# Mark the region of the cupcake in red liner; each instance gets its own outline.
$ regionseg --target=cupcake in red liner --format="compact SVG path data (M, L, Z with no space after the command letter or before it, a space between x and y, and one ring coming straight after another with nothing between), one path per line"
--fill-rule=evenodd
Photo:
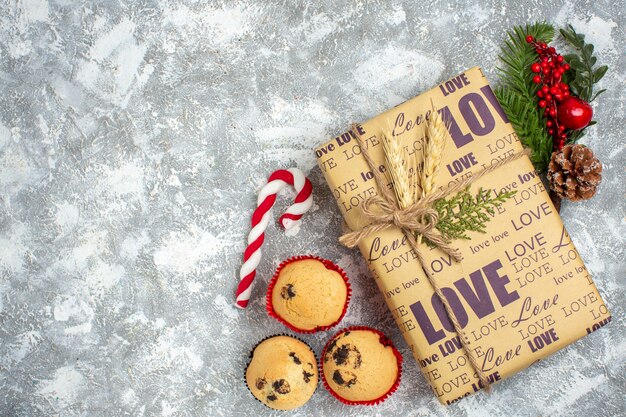
M280 410L289 410L297 408L309 401L318 386L318 370L316 357L312 349L305 343L299 339L286 335L274 335L264 339L255 346L250 354L250 360L246 368L244 377L249 391L259 401L270 408Z
M284 261L280 264L269 284L266 299L266 307L268 314L284 324L293 331L301 333L312 333L328 329L338 324L345 315L351 294L351 288L346 275L343 270L330 261L314 256L307 255L294 257Z
M382 332L368 327L354 326L342 330L330 339L324 348L320 361L321 377L326 390L344 404L353 405L374 405L383 402L396 390L400 383L402 370L402 356L392 343Z

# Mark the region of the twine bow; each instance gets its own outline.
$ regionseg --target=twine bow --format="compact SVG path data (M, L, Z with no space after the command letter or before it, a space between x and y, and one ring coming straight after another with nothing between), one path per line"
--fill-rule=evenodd
M351 129L361 149L361 152L373 174L380 194L372 196L362 203L362 211L364 215L371 223L361 229L347 233L340 237L339 242L350 248L356 247L362 239L385 230L396 227L403 232L430 283L439 297L456 332L459 336L463 348L480 381L487 391L490 391L490 384L486 375L478 364L478 360L469 346L470 342L443 292L426 263L415 236L421 235L457 262L463 259L459 250L446 241L436 228L439 221L439 214L433 207L434 202L451 194L457 193L484 176L513 161L529 153L525 150L511 154L486 168L446 188L441 189L421 198L413 204L405 208L399 206L397 199L387 186L385 178L376 166L355 124Z
M360 230L347 233L340 237L340 242L348 247L355 247L363 238L393 227L397 227L414 235L421 235L427 239L457 262L461 261L462 257L458 249L452 246L435 230L439 220L439 212L432 207L432 203L442 196L437 193L425 197L409 207L403 209L398 206L397 201L394 196L390 201L383 197L376 195L365 200L362 205L363 215L372 222Z

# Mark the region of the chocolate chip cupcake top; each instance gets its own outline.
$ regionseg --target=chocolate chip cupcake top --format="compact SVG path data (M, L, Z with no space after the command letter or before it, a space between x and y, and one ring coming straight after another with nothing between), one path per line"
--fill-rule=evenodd
M389 394L395 390L400 374L400 365L399 354L385 337L373 329L353 330L348 329L337 334L327 345L324 351L322 361L322 369L326 387L338 398L349 404L361 404L384 399Z
M252 358L246 370L246 382L251 393L261 402L273 409L288 410L302 406L311 398L317 386L318 380L318 373L315 355L307 345L299 340L288 336L274 336L263 341L252 351Z
M277 318L296 331L309 332L325 329L338 323L345 312L349 295L349 285L341 270L329 261L313 258L304 257L288 261L280 266L271 288L271 292L268 296L268 311Z

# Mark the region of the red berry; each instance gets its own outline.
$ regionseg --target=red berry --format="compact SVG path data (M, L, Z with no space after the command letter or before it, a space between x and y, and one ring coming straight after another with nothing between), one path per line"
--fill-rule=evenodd
M541 77L539 75L535 75L533 78L533 82L537 84L539 84L541 81Z
M544 96L543 92L541 90L537 92L537 96L540 98L543 98Z
M558 93L558 88L556 86L552 86L549 90L552 95L553 93L553 95Z
M538 103L539 107L544 108L546 107L547 103L545 100L540 100Z
M544 93L548 93L549 91L549 87L545 85L543 87L542 85L541 91Z
M555 48L553 47L549 47L548 49L548 53L553 54L556 52Z
M563 98L565 98L570 97L570 93L569 91L565 91L563 94Z
M552 127L553 123L551 120L549 120L546 122L546 126L548 127Z
M531 66L531 71L535 73L539 73L541 71L541 67L540 64L536 63L533 63Z
M555 109L551 109L549 110L549 114L551 117L555 117L557 114L556 110Z
M551 94L547 94L546 93L545 98L547 101L551 101L552 100L552 96Z
M569 70L570 69L570 65L569 64L565 64L564 67L565 70Z
M544 68L542 72L543 72L544 75L546 75L550 74L550 69L548 68Z
M548 129L548 134L551 135L555 132L554 131L553 129Z
M532 35L527 35L529 36L526 36L526 39L527 43L532 43L534 41L534 37L530 36Z
M569 96L560 103L558 107L558 120L561 125L569 129L576 130L581 129L587 126L591 120L593 115L593 109L588 103L583 100L573 96Z
M558 61L556 62L562 63L564 60L563 56L559 55L558 55L556 59Z
M560 101L563 99L563 95L559 93L558 93L554 95L555 100Z

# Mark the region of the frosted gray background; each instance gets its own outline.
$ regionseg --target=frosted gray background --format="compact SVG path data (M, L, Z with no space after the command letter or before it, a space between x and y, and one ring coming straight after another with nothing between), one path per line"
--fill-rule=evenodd
M624 219L625 11L624 1L570 2L458 1L297 2L238 1L219 3L180 2L163 0L88 2L61 0L14 0L0 4L0 356L0 414L4 416L236 416L279 415L256 402L246 390L242 377L249 349L263 337L286 330L263 312L263 295L267 281L280 259L309 252L336 261L351 277L355 295L343 325L367 324L381 329L393 339L406 358L403 381L397 393L384 404L373 408L349 408L332 399L321 386L306 406L287 415L471 416L552 415L616 416L626 414L626 337L624 333L625 223ZM594 104L598 123L584 140L605 164L605 178L597 197L587 203L565 204L562 216L615 319L610 325L496 387L492 395L476 395L448 408L440 406L421 375L358 254L337 245L341 219L310 149L355 121L362 121L472 66L480 65L494 82L497 51L507 27L544 17L558 25L570 22L596 45L601 61L612 68L600 85L610 90ZM287 236L272 222L250 307L240 312L231 305L257 191L274 169L297 165L309 175L315 186L315 204L297 233ZM304 338L319 353L330 332ZM288 205L293 193L281 193L274 217Z

